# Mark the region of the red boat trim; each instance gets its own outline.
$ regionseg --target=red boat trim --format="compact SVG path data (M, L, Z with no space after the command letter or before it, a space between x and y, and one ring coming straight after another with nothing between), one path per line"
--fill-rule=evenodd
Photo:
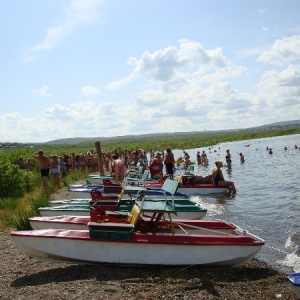
M92 242L99 241L115 243L127 243L150 244L164 244L173 245L200 246L198 245L207 246L255 246L264 245L264 241L259 239L252 238L251 236L241 235L231 235L227 236L217 235L189 235L175 236L150 234L134 233L129 240L123 240L103 239L99 238L95 239L90 238L89 230L70 230L50 229L48 230L17 231L11 231L11 236L26 236L36 238L45 238L62 239L79 240Z

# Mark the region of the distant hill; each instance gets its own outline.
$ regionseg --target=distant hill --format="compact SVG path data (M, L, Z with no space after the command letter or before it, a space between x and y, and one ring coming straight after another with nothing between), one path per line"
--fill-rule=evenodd
M266 128L266 129L274 127L285 127L297 125L300 125L300 120L295 120L291 121L285 121L273 123L265 125L259 126L252 128L253 130L254 128L259 129Z
M81 137L61 139L53 140L43 144L55 145L59 145L64 144L69 145L73 145L86 142L91 142L111 140L118 139L130 139L150 137L160 136L161 137L165 135L171 136L169 134L178 135L186 135L198 133L205 134L210 134L216 132L233 132L253 130L264 130L278 128L286 128L300 125L300 120L295 120L291 121L286 121L278 122L260 126L242 129L223 130L215 131L197 131L189 132L159 133L155 133L136 135L117 136L113 137Z

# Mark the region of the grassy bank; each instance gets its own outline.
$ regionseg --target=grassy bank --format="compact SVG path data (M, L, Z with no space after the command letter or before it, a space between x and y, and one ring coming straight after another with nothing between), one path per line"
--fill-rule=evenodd
M38 207L44 207L49 206L50 196L55 192L55 188L53 183L50 179L49 184L49 189L46 193L41 187L41 183L37 186L30 192L26 193L23 197L15 198L6 198L0 200L0 231L3 231L8 228L12 228L20 230L26 230L31 228L28 218L34 216L38 216L39 214ZM87 172L75 171L70 174L61 180L61 187L65 187L77 180L84 179L88 176Z

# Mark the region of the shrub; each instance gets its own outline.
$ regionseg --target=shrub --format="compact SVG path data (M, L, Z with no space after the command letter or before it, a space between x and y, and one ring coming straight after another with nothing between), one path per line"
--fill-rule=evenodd
M17 208L18 204L18 202L14 199L8 198L6 199L0 200L0 209L4 209L15 210Z
M39 210L37 210L41 207L45 207L49 206L49 204L50 194L47 192L42 192L41 194L37 196L30 199L29 199L31 210L30 209L31 216L34 216L39 215Z
M28 175L26 171L22 170L16 165L13 164L9 161L5 161L7 162L2 162L0 166L0 175L1 173L0 182L0 197L2 198L7 197L11 197L15 198L20 197L24 195L26 191L26 179Z
M31 217L33 216L31 212L24 211L26 212L21 212L17 215L11 220L11 224L10 225L17 230L30 230L32 229L30 224L29 217Z

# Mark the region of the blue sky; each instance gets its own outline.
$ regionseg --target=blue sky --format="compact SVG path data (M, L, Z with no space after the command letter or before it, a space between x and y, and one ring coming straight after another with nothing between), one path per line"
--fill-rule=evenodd
M0 97L0 142L44 142L62 138L81 137L106 137L133 134L246 128L280 121L300 119L300 0L208 0L153 0L149 1L133 0L16 0L12 1L0 0L0 78L1 82Z

